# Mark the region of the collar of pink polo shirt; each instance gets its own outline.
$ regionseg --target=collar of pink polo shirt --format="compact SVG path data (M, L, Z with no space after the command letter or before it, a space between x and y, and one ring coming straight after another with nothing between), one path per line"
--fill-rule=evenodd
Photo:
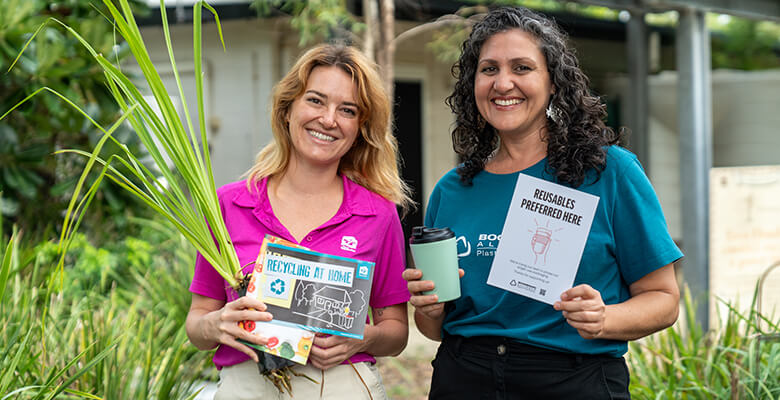
M372 216L377 214L377 208L375 203L379 197L342 174L343 185L344 189L344 197L341 205L335 216L320 228L322 228L342 222L352 215ZM273 213L267 192L267 176L256 184L255 190L251 191L238 191L233 198L232 201L236 206L246 208L252 208L255 215L260 221L267 221L268 218L276 219Z

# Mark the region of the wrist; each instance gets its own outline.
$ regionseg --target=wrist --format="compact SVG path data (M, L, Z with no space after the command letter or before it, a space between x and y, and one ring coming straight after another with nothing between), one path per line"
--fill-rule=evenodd
M196 316L192 315L188 316L187 325L187 334L192 344L200 350L208 350L212 349L218 345L218 342L209 335L211 322L208 318L208 313L204 313Z
M612 313L616 311L615 309L615 305L606 305L604 309L603 319L601 325L601 330L594 335L593 339L613 339L614 334L609 325L609 323L614 319L610 318Z
M219 312L213 311L204 315L200 324L201 328L200 334L202 339L206 342L209 343L212 348L218 346L219 332Z
M437 318L433 318L415 309L414 317L417 328L423 335L432 340L437 341L442 341L441 333L444 317L444 312Z
M443 312L434 317L430 316L430 315L423 312L419 309L415 308L415 314L414 312L415 319L417 322L418 318L422 318L424 321L428 321L432 323L436 323L439 324L443 323L444 317L445 319L445 313Z

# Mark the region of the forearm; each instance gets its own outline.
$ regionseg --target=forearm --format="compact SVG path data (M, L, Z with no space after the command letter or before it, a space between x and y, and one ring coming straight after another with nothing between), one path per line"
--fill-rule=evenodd
M679 311L679 295L663 291L649 291L637 295L622 303L606 306L603 331L599 334L597 338L629 341L638 339L673 325L677 319Z
M406 346L408 339L408 324L398 320L385 320L373 325L366 325L364 333L364 345L360 351L379 357L386 356L395 356L401 353Z
M442 323L443 325L444 314L439 318L431 318L415 309L414 317L416 326L421 333L428 338L435 341L442 341L441 333Z
M201 310L191 309L187 317L185 324L185 329L190 342L197 348L201 350L209 350L214 348L219 344L216 340L209 338L206 332L206 326L208 323L208 317L209 311Z

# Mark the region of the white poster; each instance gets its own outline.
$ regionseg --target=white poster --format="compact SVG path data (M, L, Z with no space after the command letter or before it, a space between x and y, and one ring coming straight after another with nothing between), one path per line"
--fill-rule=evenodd
M512 201L508 211L502 234L490 272L487 283L505 290L551 304L558 300L561 293L572 287L600 197L520 173L518 177Z

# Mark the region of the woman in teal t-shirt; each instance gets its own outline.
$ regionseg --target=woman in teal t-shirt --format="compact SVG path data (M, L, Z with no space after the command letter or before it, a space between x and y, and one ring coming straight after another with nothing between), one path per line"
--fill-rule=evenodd
M608 399L629 398L629 376L623 357L629 342L670 326L677 320L679 293L672 263L683 256L670 237L656 194L635 156L617 145L619 137L604 124L605 108L598 97L590 95L587 79L558 27L551 20L523 8L501 8L491 11L474 29L463 45L461 57L453 69L457 82L447 102L457 117L453 133L454 148L464 162L440 180L430 197L425 220L428 227L450 227L457 235L460 268L464 271L460 299L439 304L435 295L420 295L434 286L416 269L405 270L418 329L428 337L442 342L435 360L430 399L492 398L499 399L539 399L543 398ZM486 284L519 173L573 188L600 197L573 285L553 306Z

